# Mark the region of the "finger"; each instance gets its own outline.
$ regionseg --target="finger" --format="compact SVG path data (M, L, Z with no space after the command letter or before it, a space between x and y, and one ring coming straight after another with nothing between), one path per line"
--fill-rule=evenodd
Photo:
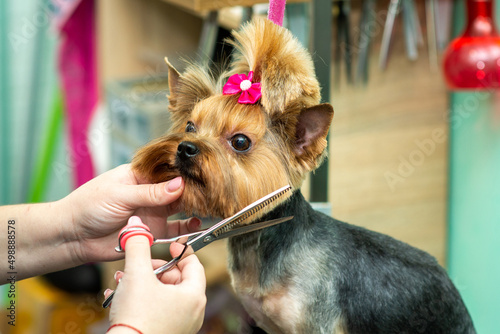
M104 292L104 298L107 299L112 292L113 294L113 290L109 289L106 289Z
M153 269L155 269L167 263L167 261L158 259L154 259L151 261Z
M151 257L149 241L147 237L140 235L136 235L127 240L125 247L125 273L137 273L152 272Z
M186 247L185 244L175 242L171 244L170 245L169 249L172 256L173 257L177 257L181 255L183 252L187 253L183 256L186 256L191 253L192 253L192 249L191 247L187 247L189 248L185 250Z
M142 235L133 235L126 240L125 247L125 273L132 273L137 272L143 274L146 272L152 273L150 241L146 236ZM132 216L129 220L129 225L137 225L142 224L140 218L136 216Z
M176 284L180 283L181 279L181 273L179 269L175 266L173 268L165 272L158 274L157 277L162 283L167 284ZM163 265L168 262L163 260L153 259L152 261L153 269L157 269L159 267Z
M134 208L147 207L162 206L167 205L177 200L181 195L184 187L184 183L181 177L178 177L170 181L156 184L128 185L126 190L122 192L123 200L126 205Z
M180 270L176 267L175 267L170 270L165 272L164 272L157 276L157 277L161 282L165 284L176 285L182 282L182 274Z
M116 271L114 275L114 278L117 284L119 283L124 274L122 271Z
M191 233L199 231L201 227L201 223L202 223L200 219L196 217L192 217L185 220L176 220L167 222L167 237L173 237L184 234Z
M171 216L176 214L182 212L183 208L180 196L179 198L167 205L165 207L167 211L167 216Z
M198 218L196 217L191 217L193 218L188 219L187 223L185 226L187 227L187 231L182 233L189 233L196 232L200 230L202 225L202 221Z
M198 258L194 254L187 257L178 263L178 267L181 272L181 278L182 282L179 284L186 284L190 286L190 288L200 293L204 293L206 288L206 281L205 272L203 267Z

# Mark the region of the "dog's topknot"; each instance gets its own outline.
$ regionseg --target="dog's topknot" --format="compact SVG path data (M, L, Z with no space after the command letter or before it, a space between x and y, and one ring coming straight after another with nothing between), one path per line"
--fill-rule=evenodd
M316 77L312 60L309 53L293 35L290 31L265 19L255 19L237 32L233 32L234 41L229 41L237 51L232 62L230 74L254 72L254 80L262 83L262 104L268 113L284 112L288 104L298 99L305 101L304 108L320 103L320 88Z

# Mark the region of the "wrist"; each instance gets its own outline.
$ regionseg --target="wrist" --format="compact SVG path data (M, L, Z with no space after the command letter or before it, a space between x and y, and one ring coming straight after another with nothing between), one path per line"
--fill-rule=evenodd
M69 247L67 226L64 225L65 217L57 201L48 203L24 204L1 207L0 212L3 221L13 221L15 235L16 255L16 264L15 268L18 275L17 279L22 279L47 273L67 268L76 264L74 255ZM0 243L2 244L7 241L2 239Z
M55 240L57 240L60 245L65 248L70 258L71 267L83 264L87 262L84 258L79 250L79 244L80 242L78 234L75 228L76 224L74 211L76 206L71 203L68 197L67 197L51 203L52 214L51 212L53 226L57 229L57 235L54 235Z
M81 241L80 232L76 229L77 223L75 218L79 214L74 212L78 209L79 203L73 203L71 196L68 196L64 198L52 203L52 211L55 216L53 222L58 229L58 233L57 238L67 251L67 253L70 257L70 261L73 266L81 265L89 262L81 249Z

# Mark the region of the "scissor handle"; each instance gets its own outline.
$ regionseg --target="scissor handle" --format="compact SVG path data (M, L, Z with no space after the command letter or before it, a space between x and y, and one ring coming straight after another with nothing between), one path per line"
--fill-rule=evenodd
M129 220L126 226L120 230L119 237L119 247L115 250L120 251L124 251L126 242L130 237L140 235L147 237L149 241L150 246L152 246L154 242L154 238L151 232L149 227L142 222L138 216L132 216Z

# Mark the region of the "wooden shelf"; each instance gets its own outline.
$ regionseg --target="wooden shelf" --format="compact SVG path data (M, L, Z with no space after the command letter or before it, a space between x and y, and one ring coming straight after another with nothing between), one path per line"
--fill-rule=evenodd
M268 1L262 0L202 0L162 0L165 2L179 6L188 10L200 13L206 11L218 10L227 7L241 6L244 7L250 7L254 5L264 3L268 3ZM288 0L287 3L309 2L311 0Z

